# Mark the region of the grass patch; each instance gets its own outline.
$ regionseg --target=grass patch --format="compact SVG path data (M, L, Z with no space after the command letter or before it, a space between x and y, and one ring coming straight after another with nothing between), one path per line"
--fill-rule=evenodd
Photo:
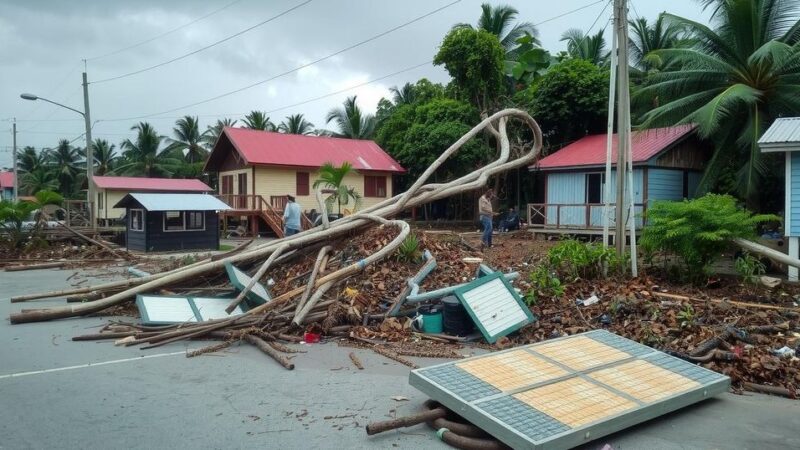
M235 248L233 245L227 244L220 244L219 249L219 251L229 251L234 249Z

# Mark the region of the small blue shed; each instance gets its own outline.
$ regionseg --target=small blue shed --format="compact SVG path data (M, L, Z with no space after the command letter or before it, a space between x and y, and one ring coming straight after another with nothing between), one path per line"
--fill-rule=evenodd
M528 169L533 172L539 170L544 177L544 203L533 203L528 205L528 226L545 230L567 230L571 233L596 234L603 226L603 213L605 198L605 170L607 134L587 136L542 159ZM679 200L693 197L713 147L697 137L694 124L678 126L634 132L632 138L634 204L637 217L637 227L641 226L641 215L651 200ZM611 189L615 193L616 179L616 156L617 134L612 135L612 160Z
M789 256L796 258L800 257L800 117L793 117L789 118L778 118L774 122L759 139L758 143L763 153L770 153L785 152L785 196L784 219L784 234L789 240L788 250ZM790 281L798 281L798 268L789 266L788 271L788 277Z

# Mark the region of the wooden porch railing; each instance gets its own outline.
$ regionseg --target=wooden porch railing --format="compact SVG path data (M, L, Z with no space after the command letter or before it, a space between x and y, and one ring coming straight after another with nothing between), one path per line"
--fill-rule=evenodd
M534 228L579 229L602 229L605 204L601 203L579 203L573 204L545 203L527 204L528 226ZM641 228L641 221L638 217L644 210L645 206L642 202L634 204L636 228ZM614 218L616 203L611 203L610 208L611 219L609 224L611 229L615 228ZM630 217L626 217L626 227L629 222Z
M220 194L215 196L233 208L231 211L226 211L224 215L239 215L256 216L261 217L279 238L284 236L283 208L278 209L273 206L273 202L266 200L262 195L254 194ZM312 223L308 217L303 213L301 213L301 225L304 230L309 229L313 227ZM283 200L287 197L282 196ZM257 229L252 231L256 233Z

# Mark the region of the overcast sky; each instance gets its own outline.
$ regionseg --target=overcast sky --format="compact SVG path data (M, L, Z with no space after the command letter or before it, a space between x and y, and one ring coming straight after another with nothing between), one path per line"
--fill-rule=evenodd
M87 58L91 113L94 136L118 144L132 133L128 130L141 119L152 123L161 134L171 134L174 121L185 114L199 115L202 130L222 117L238 118L255 109L267 111L275 124L289 114L302 113L317 126L325 128L324 115L348 96L357 94L360 106L373 113L379 98L388 95L388 88L424 77L443 83L449 79L444 69L427 65L300 106L288 106L355 86L432 60L444 35L455 22L476 23L482 1L464 0L446 7L454 0L418 0L392 1L346 0L256 0L79 0L0 0L0 81L0 168L11 165L11 116L18 119L18 146L52 147L62 138L77 139L85 129L80 115L40 101L21 100L19 94L27 91L83 111L81 83L82 59ZM533 0L508 2L520 11L519 20L539 23L584 6L591 6L537 26L543 46L554 53L565 48L559 38L567 28L606 29L608 38L612 7L592 0ZM653 19L663 10L706 23L707 19L696 0L634 0L630 15ZM242 91L199 105L171 111L275 76L341 50L442 7L446 8L421 20L321 62ZM190 53L302 4L290 12L216 46L158 68L111 81L100 81L139 70ZM217 10L221 10L183 28L130 49L116 52L168 32ZM82 137L74 143L83 146Z

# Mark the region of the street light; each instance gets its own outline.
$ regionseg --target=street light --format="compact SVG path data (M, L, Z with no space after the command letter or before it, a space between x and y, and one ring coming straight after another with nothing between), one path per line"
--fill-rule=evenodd
M41 100L81 114L84 118L85 126L86 147L87 185L87 206L89 213L89 219L92 229L96 228L95 212L93 204L95 192L93 180L93 173L94 163L91 132L91 125L88 94L88 85L86 72L83 72L82 77L83 82L84 104L84 111L82 111L36 95L28 93L23 93L19 96L23 99L32 101Z

